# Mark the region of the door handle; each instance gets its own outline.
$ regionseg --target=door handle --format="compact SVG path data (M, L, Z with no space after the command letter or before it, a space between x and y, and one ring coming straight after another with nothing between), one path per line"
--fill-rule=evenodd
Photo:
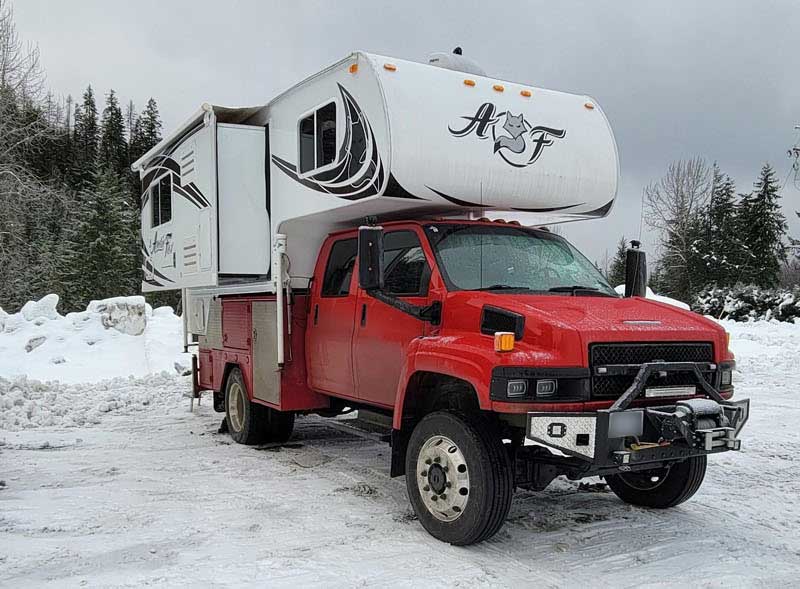
M320 305L316 304L314 309L314 313L313 324L317 326L319 314L319 306Z
M367 306L366 304L362 304L361 315L361 319L360 321L361 327L365 327L366 325Z

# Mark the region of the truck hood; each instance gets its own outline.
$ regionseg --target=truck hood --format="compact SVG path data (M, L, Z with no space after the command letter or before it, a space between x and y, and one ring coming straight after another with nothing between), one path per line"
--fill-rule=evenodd
M550 348L550 352L559 355L566 340L580 340L583 353L587 354L589 344L597 342L694 341L708 341L714 344L716 360L720 361L728 357L726 333L723 328L714 322L699 315L667 304L638 297L618 298L592 296L544 295L462 292L458 294L470 297L467 303L472 308L488 305L519 313L525 317L525 332L520 344L525 347L530 346L541 349Z

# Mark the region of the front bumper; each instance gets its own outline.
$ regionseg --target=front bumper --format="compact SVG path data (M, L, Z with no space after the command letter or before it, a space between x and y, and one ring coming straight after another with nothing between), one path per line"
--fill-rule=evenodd
M661 373L695 371L699 374L700 368L695 363L677 362L673 363L653 362L642 365L632 385L609 409L594 412L574 413L528 412L526 435L529 439L576 458L592 471L625 470L656 467L660 463L670 462L690 457L741 449L739 435L749 416L749 400L726 401L714 387L701 377L698 381L707 398L682 400L667 405L630 409L629 404L644 393L647 380L655 372Z

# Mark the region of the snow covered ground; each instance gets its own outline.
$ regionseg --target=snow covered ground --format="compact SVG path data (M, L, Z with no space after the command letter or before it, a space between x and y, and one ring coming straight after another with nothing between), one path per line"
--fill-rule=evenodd
M800 352L800 324L725 324L738 357L737 397L752 397L752 417L744 433L744 451L711 458L706 483L691 501L670 511L652 511L622 504L610 491L583 490L575 483L558 479L545 493L518 492L505 528L489 542L466 548L450 547L431 538L415 520L407 501L404 480L388 478L388 446L346 433L315 417L299 418L294 439L282 448L253 448L237 445L217 432L220 420L207 401L189 413L190 379L171 372L85 385L39 384L27 379L0 379L0 411L7 412L4 400L18 399L36 415L57 406L58 418L0 423L0 509L0 586L43 587L84 586L369 586L628 587L783 587L800 585L800 459L797 454L800 401L796 382Z

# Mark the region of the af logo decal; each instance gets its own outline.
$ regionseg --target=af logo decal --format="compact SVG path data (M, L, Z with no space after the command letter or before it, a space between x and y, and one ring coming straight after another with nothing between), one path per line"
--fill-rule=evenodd
M454 137L464 137L473 133L481 140L491 138L493 142L493 151L501 157L509 165L520 168L533 164L541 155L544 149L552 145L556 139L564 139L567 130L543 126L531 126L524 118L523 114L515 115L509 111L497 112L494 104L488 102L482 104L473 115L460 117L468 122L462 129L447 128ZM500 130L497 126L503 120Z

